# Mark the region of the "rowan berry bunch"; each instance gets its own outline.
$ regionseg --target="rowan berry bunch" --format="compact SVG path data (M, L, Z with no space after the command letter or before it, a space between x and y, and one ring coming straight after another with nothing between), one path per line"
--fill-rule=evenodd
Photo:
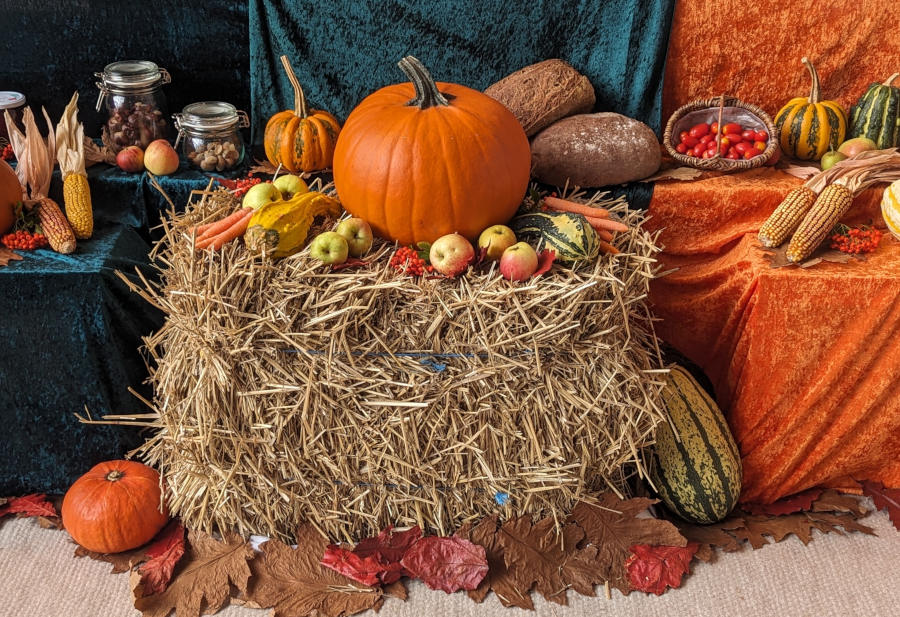
M13 159L15 155L14 154L11 144L6 144L0 151L0 158L7 161Z
M0 243L10 249L31 250L42 248L48 245L48 240L42 233L34 233L23 230L19 230L15 232L3 235L0 239Z
M411 247L399 247L391 258L390 262L390 266L402 274L408 274L414 276L420 276L427 272L431 274L434 270L432 266L421 256L417 250Z
M262 182L261 178L248 176L246 177L233 180L221 178L217 178L218 182L230 190L235 197L241 197L253 186Z
M834 232L830 237L830 248L849 254L858 254L874 252L877 248L884 233L877 229L866 227L860 227L850 228L844 225L841 225L835 228Z

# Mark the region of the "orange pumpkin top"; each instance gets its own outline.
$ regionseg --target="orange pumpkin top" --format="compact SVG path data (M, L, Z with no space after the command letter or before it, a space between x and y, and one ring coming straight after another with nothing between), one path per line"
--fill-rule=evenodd
M413 81L384 87L365 98L350 114L340 134L334 156L334 179L337 193L345 209L368 222L379 236L407 245L423 241L431 242L443 235L455 232L473 240L488 226L505 223L514 215L526 192L530 174L530 148L525 132L513 114L502 104L480 92L458 84L434 82L425 67L413 57L406 57L398 64Z
M22 187L16 174L9 164L0 159L0 234L6 233L13 225L15 221L14 208L15 203L22 200L23 194Z

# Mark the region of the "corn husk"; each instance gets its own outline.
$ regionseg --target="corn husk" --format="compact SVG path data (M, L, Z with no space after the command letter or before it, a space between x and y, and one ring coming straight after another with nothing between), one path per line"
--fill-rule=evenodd
M44 138L37 127L31 108L26 107L23 116L24 133L19 129L7 111L3 111L14 153L18 162L16 172L22 185L31 199L36 200L47 196L56 158L54 129L46 110L41 108L49 130L48 136Z
M76 90L64 111L56 129L56 159L58 160L63 179L70 174L77 173L85 175L84 129L82 124L78 120L78 93Z

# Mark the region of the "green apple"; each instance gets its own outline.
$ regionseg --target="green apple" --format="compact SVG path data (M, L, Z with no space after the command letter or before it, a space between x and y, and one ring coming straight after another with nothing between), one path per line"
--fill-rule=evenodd
M304 180L298 176L290 174L286 174L278 177L271 183L282 193L283 199L289 199L293 196L299 193L304 193L308 192L308 187Z
M517 240L513 230L506 226L498 224L485 229L480 235L478 241L478 245L479 249L486 249L485 258L490 261L495 261L500 259L504 251L512 245L516 244Z
M242 207L247 208L257 209L272 202L282 200L281 192L272 183L266 182L254 185L250 188L244 196L242 203Z
M373 233L369 224L363 219L354 217L341 221L336 229L336 233L344 237L348 242L350 256L359 257L368 252L373 243Z
M333 231L328 231L320 234L315 237L310 245L310 255L326 264L334 265L343 263L347 261L349 251L349 247L346 239L341 235Z
M848 158L845 154L835 151L829 151L822 157L821 162L821 166L822 170L826 170L832 167L837 163Z
M876 150L878 145L871 139L864 137L857 137L845 141L838 147L838 152L845 155L848 158L865 151Z

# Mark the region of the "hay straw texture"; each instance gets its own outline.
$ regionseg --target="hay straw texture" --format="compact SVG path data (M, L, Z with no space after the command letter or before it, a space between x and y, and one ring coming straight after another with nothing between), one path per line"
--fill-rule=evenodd
M615 239L623 255L602 255L597 262L575 271L559 267L528 284L507 282L489 265L457 279L420 280L400 275L387 265L394 246L376 243L367 265L335 272L310 258L307 250L277 262L250 255L238 241L217 252L193 251L187 227L234 205L226 192L207 192L181 215L171 215L155 253L162 272L160 283L145 282L141 293L168 314L164 327L147 340L155 391L154 414L120 421L148 422L154 433L137 453L164 473L169 506L191 529L229 529L290 539L300 522L310 521L331 538L354 540L390 525L413 525L444 534L487 513L564 516L574 503L604 489L622 490L628 463L641 468L639 450L650 443L655 425L664 419L660 395L664 373L646 302L657 250L652 237L638 228L642 217L620 200L606 205L633 229Z

